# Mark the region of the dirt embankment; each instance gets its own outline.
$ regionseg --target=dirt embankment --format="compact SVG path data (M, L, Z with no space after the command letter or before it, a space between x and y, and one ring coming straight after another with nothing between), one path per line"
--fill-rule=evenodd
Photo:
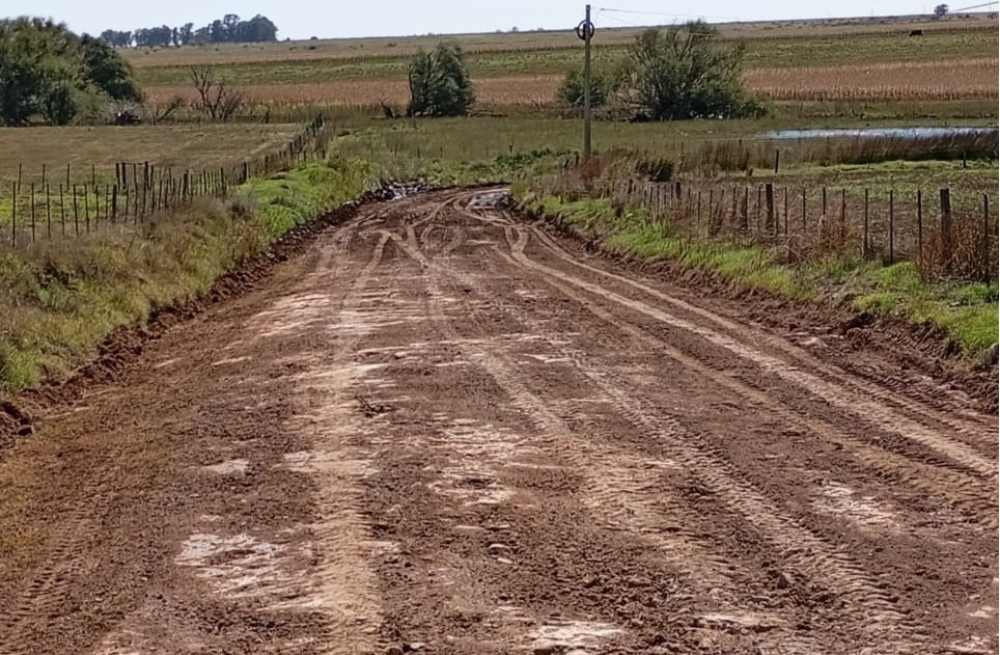
M18 654L329 653L831 653L995 652L997 648L997 422L961 395L896 377L896 364L870 360L872 376L859 376L799 338L763 328L729 305L584 254L541 229L475 199L477 192L451 190L369 205L328 225L313 245L272 267L267 280L165 330L113 376L84 383L75 396L36 415L36 436L13 448L0 471L0 652Z

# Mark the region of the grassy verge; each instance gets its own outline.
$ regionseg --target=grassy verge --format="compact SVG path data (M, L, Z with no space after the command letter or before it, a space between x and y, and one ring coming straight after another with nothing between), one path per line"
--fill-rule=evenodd
M614 253L651 260L667 259L683 267L712 273L741 289L758 289L791 299L848 298L856 310L885 315L898 313L917 325L929 322L945 330L951 347L971 359L980 360L998 339L998 283L932 283L924 281L913 264L906 262L885 267L865 262L854 256L834 258L792 266L779 262L774 251L767 247L683 239L671 234L668 228L640 209L617 210L607 198L586 198L571 200L558 196L540 196L523 187L515 189L515 196L526 209L561 221L586 235L599 238L605 248Z
M266 248L285 232L326 210L356 198L380 181L380 170L373 164L349 158L313 164L271 178L249 181L226 203L205 199L178 213L156 217L138 233L133 229L110 230L79 239L51 240L29 250L0 249L0 391L12 392L36 385L44 378L59 378L93 357L99 344L117 327L145 321L153 310L200 295L221 275Z

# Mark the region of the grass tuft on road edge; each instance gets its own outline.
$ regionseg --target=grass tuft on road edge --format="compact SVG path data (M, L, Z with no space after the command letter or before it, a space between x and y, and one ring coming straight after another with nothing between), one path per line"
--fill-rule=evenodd
M0 392L15 392L36 385L45 378L60 378L95 356L98 347L117 327L144 322L153 310L195 297L207 291L217 278L263 250L284 233L330 209L360 197L368 189L378 185L382 174L376 165L355 159L339 159L312 164L265 179L255 179L240 187L227 203L202 198L186 209L152 218L141 233L115 225L81 238L42 240L29 250L0 247Z
M906 262L884 267L849 256L791 266L778 262L770 248L738 244L681 239L671 235L666 226L652 219L641 209L616 210L608 198L589 198L568 200L558 196L539 196L521 185L513 190L521 206L535 213L558 219L590 236L600 238L604 247L613 253L650 260L667 259L684 267L713 273L742 289L760 289L791 299L819 299L823 297L849 296L855 309L884 315L899 314L916 324L931 323L943 329L952 345L969 358L980 359L998 340L998 283L930 283L923 281L913 263Z

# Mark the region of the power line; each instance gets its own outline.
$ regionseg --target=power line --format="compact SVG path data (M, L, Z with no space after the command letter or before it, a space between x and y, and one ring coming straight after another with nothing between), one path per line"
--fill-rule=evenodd
M990 3L981 4L957 9L951 11L955 13L986 7L1000 4L1000 2L988 2Z
M729 16L725 17L719 16L706 16L702 15L698 16L687 14L681 14L661 12L636 10L606 7L598 8L598 12L610 12L628 14L640 15L659 16L677 18L703 18L726 21L739 21L738 17Z

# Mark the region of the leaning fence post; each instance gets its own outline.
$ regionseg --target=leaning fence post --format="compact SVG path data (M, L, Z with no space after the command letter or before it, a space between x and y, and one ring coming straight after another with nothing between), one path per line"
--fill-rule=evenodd
M117 220L118 194L118 187L116 184L112 189L111 194L112 198L111 203L111 221L114 222Z

